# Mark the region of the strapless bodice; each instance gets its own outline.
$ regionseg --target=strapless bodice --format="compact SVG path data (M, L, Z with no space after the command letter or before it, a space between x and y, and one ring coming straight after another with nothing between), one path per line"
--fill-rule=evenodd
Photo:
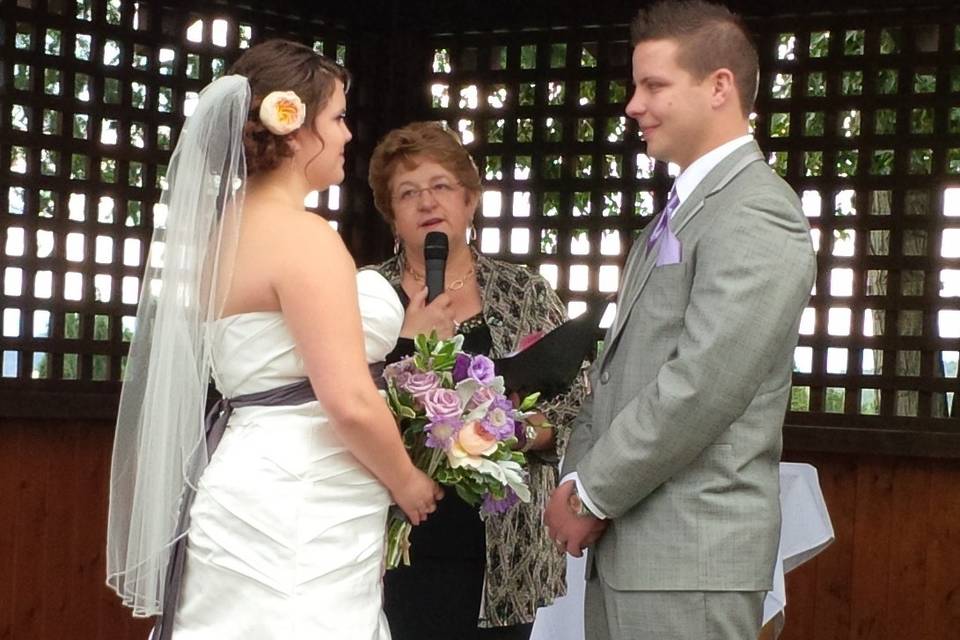
M279 387L306 377L303 360L280 311L262 311L232 315L213 322L208 326L208 338L211 342L213 374L218 390L226 396L231 397ZM386 279L375 271L368 270L357 273L358 298L368 363L381 361L394 348L403 320L403 309L395 291Z

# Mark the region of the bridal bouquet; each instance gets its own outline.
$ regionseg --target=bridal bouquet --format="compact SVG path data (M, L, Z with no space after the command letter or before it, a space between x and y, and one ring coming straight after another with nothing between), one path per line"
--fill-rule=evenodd
M518 410L504 394L504 380L495 374L493 361L482 355L471 356L461 351L463 336L441 341L434 335L417 336L415 354L386 367L383 374L387 384L388 403L402 431L404 443L417 467L441 484L455 489L466 502L479 506L485 514L503 513L519 501L529 502L530 494L525 477L525 455L513 448L524 435L524 422L540 394L532 394L523 399ZM391 570L402 563L409 566L409 537L413 527L398 510L393 509L388 524L386 568Z

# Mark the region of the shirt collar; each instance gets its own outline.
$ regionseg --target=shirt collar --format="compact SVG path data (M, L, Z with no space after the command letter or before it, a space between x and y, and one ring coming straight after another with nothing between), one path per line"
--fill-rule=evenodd
M684 202L711 170L734 151L744 145L755 140L751 134L747 134L729 141L717 147L701 156L691 164L675 179L674 186L680 205Z

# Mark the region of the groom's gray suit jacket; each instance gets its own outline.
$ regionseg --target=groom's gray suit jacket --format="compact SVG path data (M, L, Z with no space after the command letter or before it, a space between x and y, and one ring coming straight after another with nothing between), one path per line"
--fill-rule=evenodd
M565 457L563 474L576 470L590 499L613 521L591 554L601 577L612 588L626 590L770 590L780 528L778 464L781 452L781 431L791 387L791 372L800 316L814 283L815 261L807 223L794 191L767 166L755 142L737 149L710 172L676 211L670 225L683 245L681 262L655 267L657 249L644 251L651 224L638 239L627 261L615 322L607 332L604 350L591 372L592 390L577 419Z

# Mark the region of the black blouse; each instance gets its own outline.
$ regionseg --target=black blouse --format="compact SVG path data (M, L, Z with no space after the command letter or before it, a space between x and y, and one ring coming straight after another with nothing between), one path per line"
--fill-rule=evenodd
M490 355L493 345L491 332L481 312L459 324L458 332L465 337L462 348L464 352L475 355ZM414 339L410 338L400 337L394 349L385 358L388 365L414 353L415 349ZM406 308L410 301L405 291L400 287L395 287L402 306Z
M437 558L462 558L481 559L485 557L485 537L484 526L479 514L478 507L470 505L461 499L454 489L446 486L444 498L438 502L436 511L421 525L414 527L410 537L412 562L416 567L416 556L423 556ZM463 351L470 354L489 355L493 346L490 330L481 312L460 324L458 332L464 336ZM395 348L386 358L387 363L395 362L415 352L414 339L400 337ZM396 290L404 309L409 305L409 298L401 287L397 285Z

